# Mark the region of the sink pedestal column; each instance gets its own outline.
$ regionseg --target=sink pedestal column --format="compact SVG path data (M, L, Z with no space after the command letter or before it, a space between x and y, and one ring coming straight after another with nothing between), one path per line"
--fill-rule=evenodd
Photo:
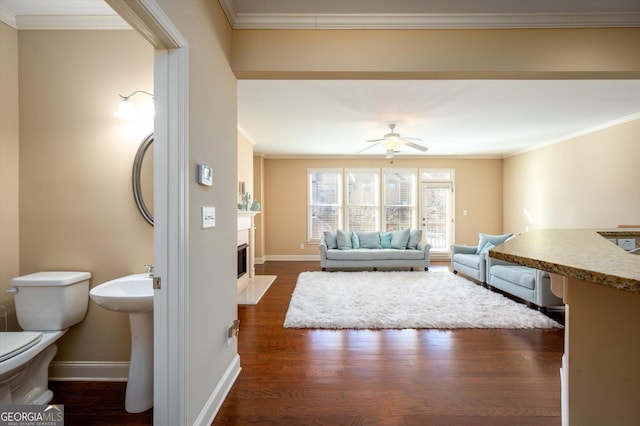
M153 312L129 313L131 336L131 355L125 401L125 408L127 412L132 413L143 412L153 407Z

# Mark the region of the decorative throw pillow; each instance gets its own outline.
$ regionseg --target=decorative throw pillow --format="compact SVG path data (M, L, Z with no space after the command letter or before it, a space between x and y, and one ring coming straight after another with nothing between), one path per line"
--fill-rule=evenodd
M380 235L378 232L359 232L357 233L361 248L372 249L380 249L382 248L381 244Z
M351 240L352 248L354 249L358 249L362 246L360 246L359 238L356 232L352 232L351 235Z
M390 232L383 232L385 233L380 233L380 240L381 246L383 249L387 248L385 249L391 248L391 243L392 233Z
M421 241L422 237L422 230L420 229L410 230L410 237L406 247L409 249L416 249L419 242Z
M324 237L324 241L328 249L337 249L338 247L337 241L336 234L335 232L328 231L324 231L323 233Z
M487 242L480 252L481 253L486 253L492 248L496 246L493 243L489 242Z
M487 243L487 242L491 242L495 246L501 244L513 235L512 233L500 235L494 235L479 233L479 242L477 248L476 253L479 254Z
M408 243L410 235L410 229L406 229L399 231L393 231L391 241L391 248L395 249L399 249L403 250L407 248Z
M349 232L345 232L341 230L337 230L337 244L339 249L341 250L345 250L352 249L351 233Z

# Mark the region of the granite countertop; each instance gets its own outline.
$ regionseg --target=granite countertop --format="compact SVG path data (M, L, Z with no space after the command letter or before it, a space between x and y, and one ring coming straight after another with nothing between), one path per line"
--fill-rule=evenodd
M566 276L622 290L640 294L640 255L631 254L606 239L609 238L637 237L636 245L640 240L640 228L616 228L614 229L564 229L534 230L521 234L490 250L489 256L499 259Z

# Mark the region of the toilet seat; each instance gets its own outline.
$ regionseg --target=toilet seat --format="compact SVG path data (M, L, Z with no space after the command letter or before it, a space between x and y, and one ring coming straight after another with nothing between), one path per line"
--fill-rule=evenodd
M42 332L22 331L24 332L0 332L0 362L7 360L23 352L39 343L42 338Z

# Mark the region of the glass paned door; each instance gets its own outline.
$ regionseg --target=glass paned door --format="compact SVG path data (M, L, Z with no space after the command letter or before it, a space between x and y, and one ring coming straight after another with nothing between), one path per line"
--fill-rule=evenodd
M422 191L421 224L425 241L432 246L431 251L448 251L450 247L452 239L452 226L453 222L452 213L452 184L449 182L435 183L422 183Z

